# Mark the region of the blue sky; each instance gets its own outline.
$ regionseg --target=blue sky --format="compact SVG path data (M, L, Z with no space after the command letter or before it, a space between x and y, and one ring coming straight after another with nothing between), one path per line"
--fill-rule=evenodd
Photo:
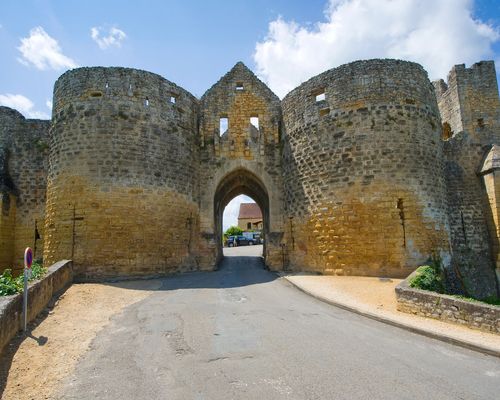
M12 1L2 0L0 15L0 104L16 108L29 118L49 118L53 84L64 71L75 66L123 66L139 68L157 73L187 89L199 97L238 61L242 61L252 69L281 97L298 84L322 71L353 60L379 57L402 58L421 63L427 70L431 79L444 78L454 64L471 63L485 59L494 59L500 68L500 0L242 0L184 1L50 0ZM238 205L236 201L227 217L234 223Z

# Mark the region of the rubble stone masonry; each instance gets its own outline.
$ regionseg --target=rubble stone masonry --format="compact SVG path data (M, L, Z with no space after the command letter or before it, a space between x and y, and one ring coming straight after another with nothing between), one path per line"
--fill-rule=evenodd
M0 108L0 182L1 186L0 259L2 268L19 261L23 246L32 242L35 218L42 233L45 263L72 258L77 280L214 269L222 256L222 212L229 201L239 193L252 196L264 214L265 264L273 270L297 270L323 273L404 277L432 256L441 258L453 289L482 297L499 294L494 268L498 258L497 167L495 147L500 133L500 105L493 62L481 62L469 68L455 65L447 81L431 82L419 64L396 60L357 61L322 73L291 91L282 101L242 63L238 63L198 100L180 87L155 74L128 68L79 68L64 73L55 84L52 121L27 120L14 110Z
M326 72L304 83L285 97L283 107L286 136L284 157L285 195L288 219L287 236L290 253L290 266L299 271L303 265L322 273L338 274L407 276L415 266L424 262L433 252L448 260L450 251L440 123L439 114L432 87L424 70L417 64L399 61L380 60L355 62Z

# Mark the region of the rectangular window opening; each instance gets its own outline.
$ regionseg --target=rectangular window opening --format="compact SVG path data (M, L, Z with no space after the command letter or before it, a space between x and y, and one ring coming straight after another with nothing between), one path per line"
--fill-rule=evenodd
M251 224L249 221L247 224L247 229L251 230L249 229L251 229Z
M171 104L175 104L176 102L176 97L172 95L169 97L169 101Z
M219 123L219 135L222 136L228 129L228 118L226 117L221 117Z
M255 116L250 118L250 124L254 126L258 131L259 129L259 118Z
M315 95L315 101L317 102L324 101L326 99L326 95L324 91L320 92Z
M236 85L236 90L239 91L243 90L244 89L243 84L242 82L237 82Z

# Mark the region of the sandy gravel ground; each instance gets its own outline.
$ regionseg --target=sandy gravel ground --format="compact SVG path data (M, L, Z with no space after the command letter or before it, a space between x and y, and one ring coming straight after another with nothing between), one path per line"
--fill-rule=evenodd
M396 308L395 286L402 280L396 279L344 276L323 276L300 274L287 275L286 278L304 290L322 298L367 312L392 319L401 323L418 328L425 329L479 345L485 345L500 351L500 335L492 334L449 323L400 312Z
M48 310L30 325L31 331L27 337L18 335L4 351L0 363L0 392L3 399L15 400L34 399L51 399L59 382L72 373L79 358L86 352L97 333L107 325L111 317L119 313L126 307L145 298L160 286L159 280L111 284L74 284L61 296L52 310ZM130 289L132 283L137 289Z

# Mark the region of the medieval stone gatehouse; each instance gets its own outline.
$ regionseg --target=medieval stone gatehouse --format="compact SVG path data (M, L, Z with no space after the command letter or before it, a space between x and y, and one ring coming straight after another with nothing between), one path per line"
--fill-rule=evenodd
M238 63L199 99L177 85L153 73L125 68L79 68L64 73L55 83L52 121L25 120L17 111L0 106L0 186L1 190L0 261L3 268L19 262L24 246L34 244L35 222L41 237L37 242L37 257L43 255L46 263L72 257L79 279L97 279L127 275L153 275L177 271L214 269L222 255L222 212L229 201L238 194L250 195L260 206L264 219L266 265L273 270L302 270L333 274L404 276L432 256L441 258L451 283L479 297L499 294L495 271L499 250L498 182L500 123L500 104L494 62L481 62L470 67L454 66L447 80L431 83L420 64L396 60L370 60L350 63L322 73L299 86L281 100L242 63Z

